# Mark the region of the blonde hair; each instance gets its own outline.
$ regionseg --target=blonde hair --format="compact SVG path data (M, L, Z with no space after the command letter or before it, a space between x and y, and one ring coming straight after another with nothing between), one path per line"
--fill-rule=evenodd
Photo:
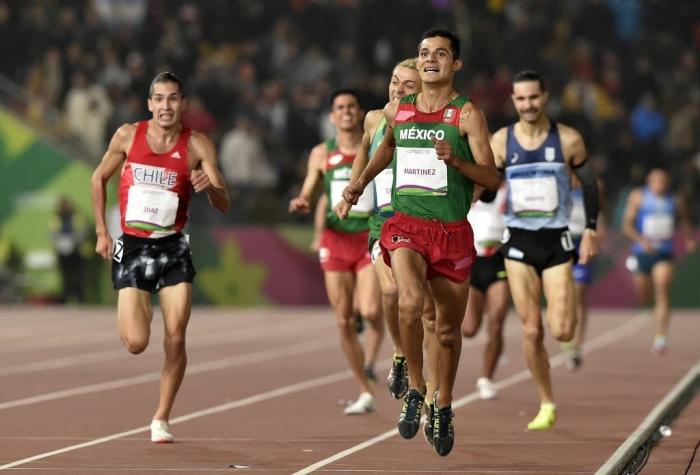
M417 59L415 58L409 58L403 60L397 64L396 65L395 67L404 67L412 69L417 71L418 70L417 65Z

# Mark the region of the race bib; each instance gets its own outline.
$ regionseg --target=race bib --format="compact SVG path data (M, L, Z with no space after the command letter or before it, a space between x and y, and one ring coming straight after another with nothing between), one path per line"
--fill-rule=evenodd
M374 209L374 184L372 181L365 189L363 193L360 197L357 204L353 205L349 213L349 217L366 218L370 216ZM343 190L350 184L349 180L332 180L330 188L332 209L343 199L342 194Z
M392 168L387 168L378 174L375 178L376 202L377 208L381 209L386 207L391 206L391 195L393 183L393 172Z
M125 223L130 227L150 230L157 229L169 229L173 227L175 223L179 201L178 195L173 191L152 187L135 185L130 187L128 194L127 208L125 218Z
M448 195L447 166L443 161L438 159L434 148L418 148L396 147L397 162L396 169L396 193L402 195L425 196L444 196Z
M558 191L556 177L538 177L536 178L524 178L512 179L508 182L511 189L511 198L514 213L519 216L529 217L552 216L558 207Z
M642 234L652 240L657 241L661 241L669 239L672 237L674 229L674 220L672 216L668 214L649 214L643 219L642 230Z

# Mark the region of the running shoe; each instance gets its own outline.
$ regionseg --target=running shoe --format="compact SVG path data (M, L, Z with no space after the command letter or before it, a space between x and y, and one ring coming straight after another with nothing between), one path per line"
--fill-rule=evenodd
M435 413L435 407L434 402L431 404L426 404L426 416L423 422L423 432L425 439L429 445L433 446L434 421Z
M665 353L667 349L668 340L666 335L657 334L654 339L652 347L652 352L658 355L661 355Z
M437 405L437 400L434 401L435 407L433 422L433 445L437 454L441 456L446 456L451 452L454 442L454 427L453 422L454 414L450 406L448 406L441 408Z
M374 370L373 365L369 364L368 364L364 366L364 372L369 381L376 383L377 381L377 376Z
M405 395L408 390L408 375L405 357L394 355L393 357L392 366L387 381L389 392L394 399L400 399Z
M356 401L347 406L344 410L344 415L359 415L374 411L375 407L374 399L372 394L366 392L362 392Z
M420 424L421 413L424 402L425 395L420 393L415 389L410 389L405 395L402 410L399 418L398 429L401 436L405 439L409 439L414 437L418 431Z
M170 432L170 427L167 421L153 419L150 426L151 434L151 442L156 443L174 443L174 436Z
M572 347L567 350L567 358L566 365L568 370L573 371L579 369L582 363L582 352L580 347Z
M498 392L494 385L490 379L485 377L479 377L476 382L476 387L480 398L484 400L492 400L497 398Z
M527 429L531 431L536 430L546 430L552 427L556 420L556 405L552 403L542 403L539 411L535 418L528 424Z

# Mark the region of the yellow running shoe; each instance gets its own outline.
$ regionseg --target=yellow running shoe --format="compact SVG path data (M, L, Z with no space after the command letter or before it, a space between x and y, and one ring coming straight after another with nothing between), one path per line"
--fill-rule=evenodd
M536 417L528 424L527 429L531 431L536 430L546 430L552 427L556 420L556 405L552 403L542 403L540 409Z

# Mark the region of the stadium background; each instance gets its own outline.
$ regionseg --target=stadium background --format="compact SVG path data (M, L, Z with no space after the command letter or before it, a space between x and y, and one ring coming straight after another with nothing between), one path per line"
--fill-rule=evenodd
M696 1L610 0L402 0L398 1L212 0L207 2L126 0L0 1L0 265L12 271L0 292L2 300L47 303L55 301L60 285L48 224L60 196L68 196L87 219L91 216L89 178L113 131L122 123L147 117L145 98L150 80L160 70L172 70L184 80L190 108L183 122L210 135L218 147L222 168L234 199L231 213L219 217L200 196L193 200L189 229L198 275L195 288L196 303L251 305L260 304L312 304L325 302L321 273L308 248L311 232L309 218L293 218L286 213L288 200L298 191L310 148L330 134L324 100L331 87L357 87L367 109L380 107L385 100L388 75L396 61L414 55L420 32L439 24L461 35L466 66L457 77L457 88L483 107L492 131L514 118L509 96L511 75L523 68L537 69L549 80L551 116L582 131L594 166L606 185L609 232L591 298L594 305L621 306L633 304L630 275L623 267L628 245L619 233L620 213L630 188L640 184L648 167L662 164L670 169L675 189L689 201L695 225L700 214L698 191L700 167L700 7ZM91 223L83 246L87 269L85 284L89 303L114 302L106 265L93 255L94 240ZM693 280L700 270L700 257L696 254L680 260L672 297L675 305L698 306L700 302Z

